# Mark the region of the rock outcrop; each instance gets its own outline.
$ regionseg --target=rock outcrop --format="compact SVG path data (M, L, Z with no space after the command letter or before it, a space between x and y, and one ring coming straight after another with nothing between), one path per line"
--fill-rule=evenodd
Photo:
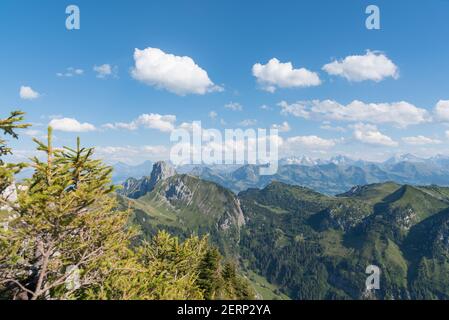
M122 185L123 188L119 191L120 194L126 196L130 198L136 199L152 191L155 187L159 181L164 180L171 177L175 175L176 173L175 169L169 164L165 162L161 161L155 163L150 176L147 176L140 179L130 178L125 181Z
M13 183L3 191L0 195L0 196L2 199L12 203L16 201L17 201L17 189L15 183ZM11 210L11 208L7 205L1 205L0 203L0 210L12 211Z

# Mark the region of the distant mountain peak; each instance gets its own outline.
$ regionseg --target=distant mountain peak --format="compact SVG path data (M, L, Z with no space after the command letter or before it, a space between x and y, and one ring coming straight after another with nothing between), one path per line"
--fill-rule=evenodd
M281 165L297 165L312 166L317 164L316 160L315 160L310 157L306 156L302 156L298 157L289 157L285 158L280 161Z
M406 162L419 163L424 162L427 160L414 155L410 153L405 153L407 154L398 154L391 157L387 160L384 162L387 164L394 164L402 162Z
M166 162L162 161L157 161L159 162L154 163L150 178L150 182L152 183L154 187L159 181L164 180L173 176L176 175L176 171L172 165Z
M113 171L113 181L116 185L122 183L131 177L138 179L143 178L141 177L149 176L152 170L153 164L149 159L137 165L133 165L127 164L123 162L118 162L113 165L114 170Z
M177 174L173 166L169 163L162 161L154 163L150 177L146 176L140 179L128 178L122 185L123 189L119 193L126 196L130 198L138 198L153 190L160 181L165 180Z
M337 155L330 158L329 162L338 165L344 165L353 164L355 161L352 159L344 155Z

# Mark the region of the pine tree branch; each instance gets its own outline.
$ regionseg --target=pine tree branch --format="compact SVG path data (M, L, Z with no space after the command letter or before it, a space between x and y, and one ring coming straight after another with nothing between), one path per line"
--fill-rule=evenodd
M14 279L5 279L7 280L0 281L0 284L10 283L11 282L15 284L21 288L23 290L32 295L34 294L34 292L28 289L24 286L18 281Z

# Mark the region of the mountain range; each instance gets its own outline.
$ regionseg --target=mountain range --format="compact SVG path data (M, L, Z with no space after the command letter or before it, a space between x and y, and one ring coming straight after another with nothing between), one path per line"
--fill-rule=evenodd
M274 175L266 176L258 174L260 166L256 165L230 166L209 166L205 165L197 166L190 165L175 168L179 172L197 176L204 180L212 181L236 193L252 188L262 188L274 181L279 181L287 184L304 186L325 194L334 195L345 192L354 186L392 181L400 184L421 185L432 185L449 186L449 157L443 156L437 156L426 159L408 154L393 157L383 162L374 162L359 160L354 160L348 157L341 155L333 157L327 160L314 159L307 157L292 157L279 160L279 171ZM134 167L123 164L115 165L114 183L123 183L127 177L140 178L150 173L151 162L147 162L139 166Z
M164 229L183 238L191 234L209 234L211 242L219 248L226 258L235 261L253 285L261 298L275 299L449 299L449 188L438 186L415 186L390 182L353 186L339 195L327 195L303 186L291 185L277 181L268 182L263 188L250 188L237 194L217 183L205 180L192 174L179 174L166 163L160 162L154 164L151 176L126 180L118 197L122 206L133 210L132 222L140 226L145 236L150 236L159 229ZM370 264L380 267L380 290L367 290L365 286L366 269ZM257 178L245 166L234 171L237 177ZM321 164L308 167L324 166L339 167L335 164ZM400 161L390 166L404 165Z

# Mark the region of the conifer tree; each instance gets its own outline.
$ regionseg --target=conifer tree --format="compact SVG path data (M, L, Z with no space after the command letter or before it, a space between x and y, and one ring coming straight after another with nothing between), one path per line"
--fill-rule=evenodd
M15 299L207 299L224 298L228 299L253 297L246 282L237 277L234 265L221 267L221 256L217 249L209 246L207 237L200 238L193 236L182 242L162 230L148 242L141 242L136 238L137 230L129 225L129 212L117 210L118 205L114 187L111 183L111 168L93 158L94 149L81 147L79 137L75 148L54 148L52 142L52 129L48 128L48 141L44 143L35 139L37 149L45 154L45 160L35 157L31 160L34 174L22 184L17 202L7 204L12 211L13 220L9 222L8 228L0 228L0 298ZM16 138L14 129L28 127L24 124L16 124L22 120L22 112L13 112L11 117L0 122L0 129ZM0 163L3 184L8 186L13 176L23 165L14 166ZM0 140L0 156L12 152L6 147L5 141Z
M93 158L93 149L80 147L79 138L75 149L68 148L56 149L52 147L52 129L48 129L48 142L45 144L37 140L38 150L46 153L46 161L41 161L38 157L33 158L34 175L25 183L27 190L19 192L19 201L13 208L18 217L10 223L10 228L0 234L2 245L0 256L0 282L13 294L13 298L36 299L74 298L103 281L114 268L114 264L126 255L134 232L126 228L128 213L116 211L116 201L113 195L114 188L111 184L111 169Z
M228 295L226 296L236 298L242 300L250 300L255 298L255 294L246 280L239 276L237 272L237 267L235 263L231 261L224 263L222 274L224 283L224 287Z
M215 299L219 296L218 294L218 290L222 284L220 282L221 279L220 274L220 262L221 258L220 254L216 248L209 248L201 262L200 266L199 281L200 286L204 291L205 299L210 300Z
M4 191L12 182L13 175L19 172L21 168L23 168L24 164L5 164L2 157L12 153L10 148L7 145L5 140L0 137L0 196ZM2 133L5 135L10 136L16 139L18 138L18 134L16 133L16 129L21 129L29 127L29 124L22 123L24 113L20 111L13 111L8 118L0 119L0 134ZM0 205L1 208L1 202Z
M133 255L121 261L121 264L99 288L90 292L87 298L116 299L173 300L185 299L192 300L204 299L204 291L199 287L198 276L201 263L209 247L206 239L193 236L181 243L177 237L173 237L164 231L160 231L149 242L145 242L134 249Z

